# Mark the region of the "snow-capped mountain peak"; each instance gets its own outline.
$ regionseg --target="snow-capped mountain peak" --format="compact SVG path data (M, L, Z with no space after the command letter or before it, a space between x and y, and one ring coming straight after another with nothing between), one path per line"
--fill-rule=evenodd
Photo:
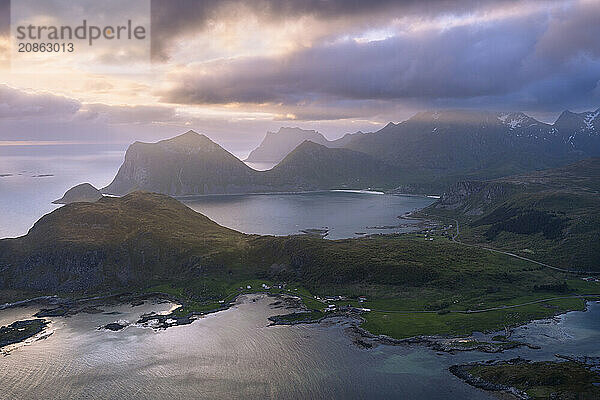
M595 129L595 124L596 120L600 114L600 109L599 109L594 112L589 112L585 114L584 121L585 125L588 130L594 131Z
M515 112L511 113L502 113L498 115L498 119L502 122L501 123L507 126L512 130L519 128L527 127L532 126L537 124L536 120L521 112Z

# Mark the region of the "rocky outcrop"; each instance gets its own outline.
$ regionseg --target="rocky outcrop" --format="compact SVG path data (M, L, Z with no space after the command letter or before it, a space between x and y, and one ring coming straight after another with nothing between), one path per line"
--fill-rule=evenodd
M516 190L516 186L501 182L487 181L463 181L455 184L450 187L433 206L435 209L458 210L467 215L480 215L484 213L487 207L509 197Z
M251 152L245 161L250 162L262 162L279 163L298 146L306 140L331 148L341 148L346 146L354 139L363 135L361 131L351 134L346 134L341 138L334 140L328 140L320 133L314 130L307 130L295 127L281 127L278 132L268 132L259 146Z
M312 130L306 130L298 128L283 127L277 132L268 132L259 146L251 152L245 161L250 162L267 162L278 163L282 160L293 150L300 144L306 140L323 145L326 145L329 141L319 132Z

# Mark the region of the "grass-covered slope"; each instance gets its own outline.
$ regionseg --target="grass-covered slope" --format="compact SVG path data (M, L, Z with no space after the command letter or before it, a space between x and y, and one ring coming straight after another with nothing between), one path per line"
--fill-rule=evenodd
M462 182L449 189L440 200L432 205L425 213L455 218L461 222L460 239L466 242L483 244L510 251L543 262L569 269L600 271L600 159L592 158L564 167L489 181L471 182Z
M337 148L331 148L309 141L304 141L271 170L264 172L265 177L267 182L277 182L279 186L303 189L352 188L366 188L370 187L385 188L394 188L403 180L399 168L393 167L367 154L347 149Z
M331 241L309 236L282 237L247 235L223 227L168 196L137 192L120 198L104 198L95 203L76 203L65 206L41 218L25 237L0 240L0 297L3 290L31 291L40 294L92 294L122 291L161 291L174 295L190 306L186 310L209 310L236 296L240 287L260 287L260 282L284 282L297 288L310 308L317 309L326 307L312 296L340 295L348 297L343 303L358 305L357 296L367 296L368 302L362 305L373 309L366 317L366 327L374 332L400 337L431 333L457 334L479 329L493 329L582 307L582 300L569 298L552 303L529 303L542 299L571 296L575 293L596 293L596 285L528 262L443 240L428 241L416 236L387 236ZM517 307L470 315L469 311L493 309L508 305Z
M168 196L137 192L121 198L104 198L95 203L75 203L64 206L43 217L34 225L26 236L14 239L4 239L0 241L0 286L16 289L79 291L91 291L103 288L118 288L133 284L140 284L151 279L164 279L218 265L229 253L238 251L245 242L238 240L244 235L220 226Z

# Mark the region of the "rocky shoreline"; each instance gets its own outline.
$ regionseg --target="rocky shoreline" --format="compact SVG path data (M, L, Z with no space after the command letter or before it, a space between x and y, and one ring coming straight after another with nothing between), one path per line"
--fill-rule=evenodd
M83 313L93 314L104 312L103 307L129 303L134 307L143 304L144 300L155 299L159 301L178 301L172 297L163 293L149 293L143 294L125 293L119 294L109 294L102 296L98 296L76 299L63 298L56 296L43 296L16 302L4 304L0 306L0 310L19 307L32 306L37 306L41 309L33 315L37 318L58 317L68 317Z
M481 341L468 337L419 336L402 339L397 339L384 335L375 335L360 327L364 321L361 315L365 311L352 307L340 307L337 311L325 312L308 309L299 297L287 294L261 293L277 300L269 305L276 310L282 308L296 310L291 313L271 316L269 326L280 325L313 324L337 318L350 322L350 326L345 329L345 333L357 347L368 349L381 345L416 345L428 347L435 351L453 354L458 352L475 351L486 353L498 353L519 347L528 347L535 350L539 347L523 342L509 340L510 332L505 336L496 336L490 341ZM33 315L38 318L53 317L69 317L81 312L86 313L101 313L105 311L100 307L128 303L133 307L143 304L145 300L169 301L181 304L179 300L164 293L154 293L140 294L126 293L75 300L64 299L54 296L47 296L11 304L10 307L15 307L36 304L45 307ZM116 332L132 325L144 326L154 329L166 329L170 327L190 324L197 319L205 315L228 309L235 304L239 296L215 309L199 312L191 312L185 315L178 315L174 309L165 315L153 312L141 315L134 324L124 321L115 321L97 328Z
M473 367L481 365L493 365L497 362L489 361L487 362L479 362L457 365L450 366L449 370L452 374L466 382L468 384L472 386L483 390L497 392L503 392L512 395L517 399L527 400L531 398L524 392L514 387L491 382L485 380L479 377L473 375L469 372ZM528 362L525 360L520 358L504 361L510 363Z
M434 335L428 336L419 336L402 339L397 339L384 335L376 335L360 327L364 321L360 314L364 312L352 307L338 311L328 312L318 318L311 318L310 310L306 309L293 313L268 317L271 322L270 326L277 325L291 325L320 323L329 319L341 318L351 323L345 330L345 334L360 348L373 348L379 345L418 345L428 347L435 351L453 354L458 352L475 351L486 353L500 353L506 350L522 347L527 347L531 349L537 349L541 347L524 342L509 340L509 336L496 336L490 341L481 341L468 337L443 337Z

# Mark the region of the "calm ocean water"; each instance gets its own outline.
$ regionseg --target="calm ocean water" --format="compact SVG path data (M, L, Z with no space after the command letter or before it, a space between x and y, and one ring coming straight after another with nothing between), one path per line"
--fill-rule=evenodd
M282 235L296 234L305 229L328 229L327 238L332 239L355 237L365 234L403 232L412 229L398 224L414 225L414 221L400 220L396 217L408 211L424 207L432 203L433 199L423 197L337 191L284 194L205 196L192 197L182 199L188 206L225 226L247 233Z
M61 197L65 191L79 183L88 182L97 187L102 187L110 183L123 160L126 145L87 145L20 146L0 146L0 238L20 236L27 233L30 228L41 216L59 207L50 203Z

